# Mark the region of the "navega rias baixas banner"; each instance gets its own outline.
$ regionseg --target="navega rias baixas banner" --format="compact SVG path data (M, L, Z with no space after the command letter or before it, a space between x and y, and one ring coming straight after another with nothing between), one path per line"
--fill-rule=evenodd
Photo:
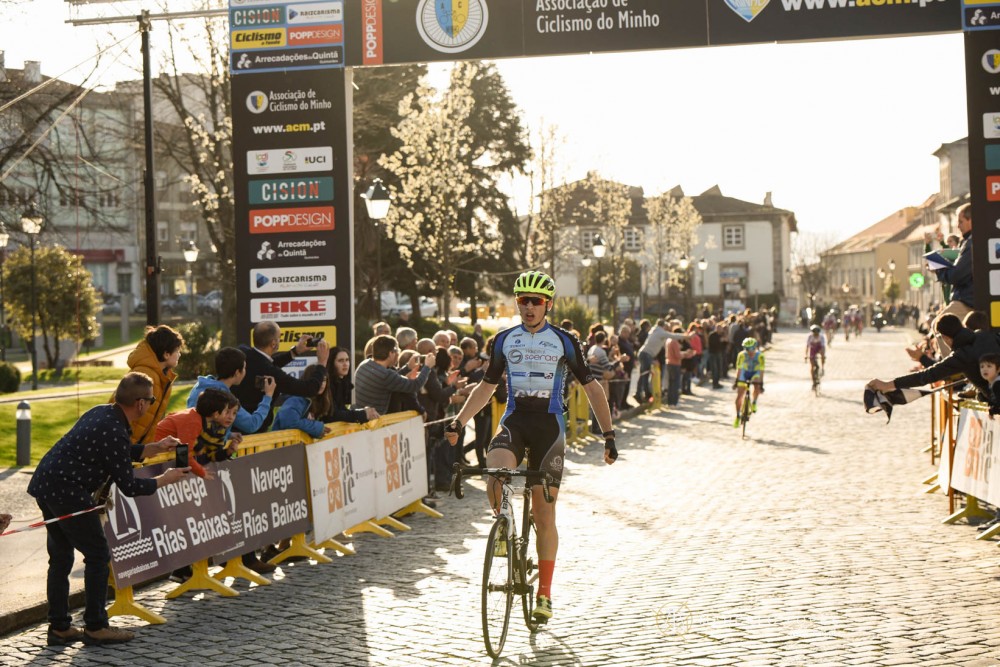
M113 489L113 505L104 524L112 556L112 565L116 586L120 588L138 583L214 555L220 561L307 530L308 520L304 459L302 444L264 452L209 466L216 479L206 480L192 475L176 483L160 487L154 495L130 498ZM136 470L136 476L151 477L159 474L166 468L162 464Z

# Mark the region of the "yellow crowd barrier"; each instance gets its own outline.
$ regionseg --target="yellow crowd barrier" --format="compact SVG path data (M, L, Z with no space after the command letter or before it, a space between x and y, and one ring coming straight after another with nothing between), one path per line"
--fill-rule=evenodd
M238 596L240 592L222 582L228 579L242 579L260 585L270 585L272 581L246 567L239 556L228 560L221 569L213 574L209 572L208 559L190 563L194 575L164 595L169 600L189 592L202 590L213 592L226 597ZM318 440L297 429L291 429L244 436L237 450L237 456L251 456L255 453L301 443L308 445ZM298 533L289 540L289 545L270 560L271 564L278 564L294 556L304 556L320 563L330 563L334 560L320 552L324 549L332 549L344 555L356 555L353 548L330 539L318 544L309 544L305 533ZM351 537L365 531L385 537L395 537L384 525L401 531L411 529L397 518L418 512L441 519L442 515L419 500L396 511L394 515L363 522L342 532L345 536ZM117 588L112 577L110 583L114 591L114 602L108 609L109 616L135 616L153 624L165 623L167 619L135 602L133 586ZM364 424L342 423L330 423L331 433L323 436L324 440L368 429L375 429L405 421L417 415L412 411L387 415ZM138 467L172 461L172 455L162 455L146 461Z

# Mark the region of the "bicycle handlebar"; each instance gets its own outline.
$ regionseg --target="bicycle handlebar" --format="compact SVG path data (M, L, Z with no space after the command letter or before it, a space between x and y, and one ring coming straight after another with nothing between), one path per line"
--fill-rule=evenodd
M463 476L472 475L488 475L496 477L502 476L511 477L524 477L527 482L538 480L542 481L543 495L547 503L553 503L549 486L553 479L549 473L542 471L536 471L502 468L483 468L471 466L465 466L456 462L453 466L453 476L451 490L458 499L464 498Z

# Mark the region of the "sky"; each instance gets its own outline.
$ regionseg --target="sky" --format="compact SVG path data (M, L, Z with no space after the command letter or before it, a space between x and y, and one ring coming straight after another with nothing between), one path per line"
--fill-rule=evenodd
M938 160L931 154L941 145L967 136L962 35L947 35L790 44L779 44L505 60L497 65L534 136L542 125L554 125L565 141L558 154L567 181L583 178L589 170L656 195L679 184L691 196L718 184L724 194L760 204L769 191L775 206L795 212L800 231L832 241L844 239L903 207L918 205L938 190ZM107 45L135 30L134 23L108 28L67 26L71 10L64 0L36 0L4 9L0 40L8 68L21 68L24 60L40 60L45 76L59 76L94 53L98 42ZM106 78L135 78L140 59L137 37L127 42L128 50L111 49L119 59ZM528 210L528 189L522 179L510 187L519 212ZM151 37L155 61L157 46L165 42L165 24L155 22ZM117 3L112 10L134 16L136 4ZM93 5L76 11L78 16L93 16L98 9ZM65 74L69 81L79 76L79 70Z

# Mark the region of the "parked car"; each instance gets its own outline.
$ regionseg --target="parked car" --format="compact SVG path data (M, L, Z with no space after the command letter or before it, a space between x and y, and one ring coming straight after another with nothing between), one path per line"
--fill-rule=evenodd
M222 304L222 290L213 290L205 294L198 296L198 311L202 314L217 314L221 312Z
M403 313L412 314L413 310L409 296L403 294L398 292L386 291L381 294L381 310L384 316L391 317L398 317ZM437 302L429 297L419 297L420 317L437 317L439 313Z

